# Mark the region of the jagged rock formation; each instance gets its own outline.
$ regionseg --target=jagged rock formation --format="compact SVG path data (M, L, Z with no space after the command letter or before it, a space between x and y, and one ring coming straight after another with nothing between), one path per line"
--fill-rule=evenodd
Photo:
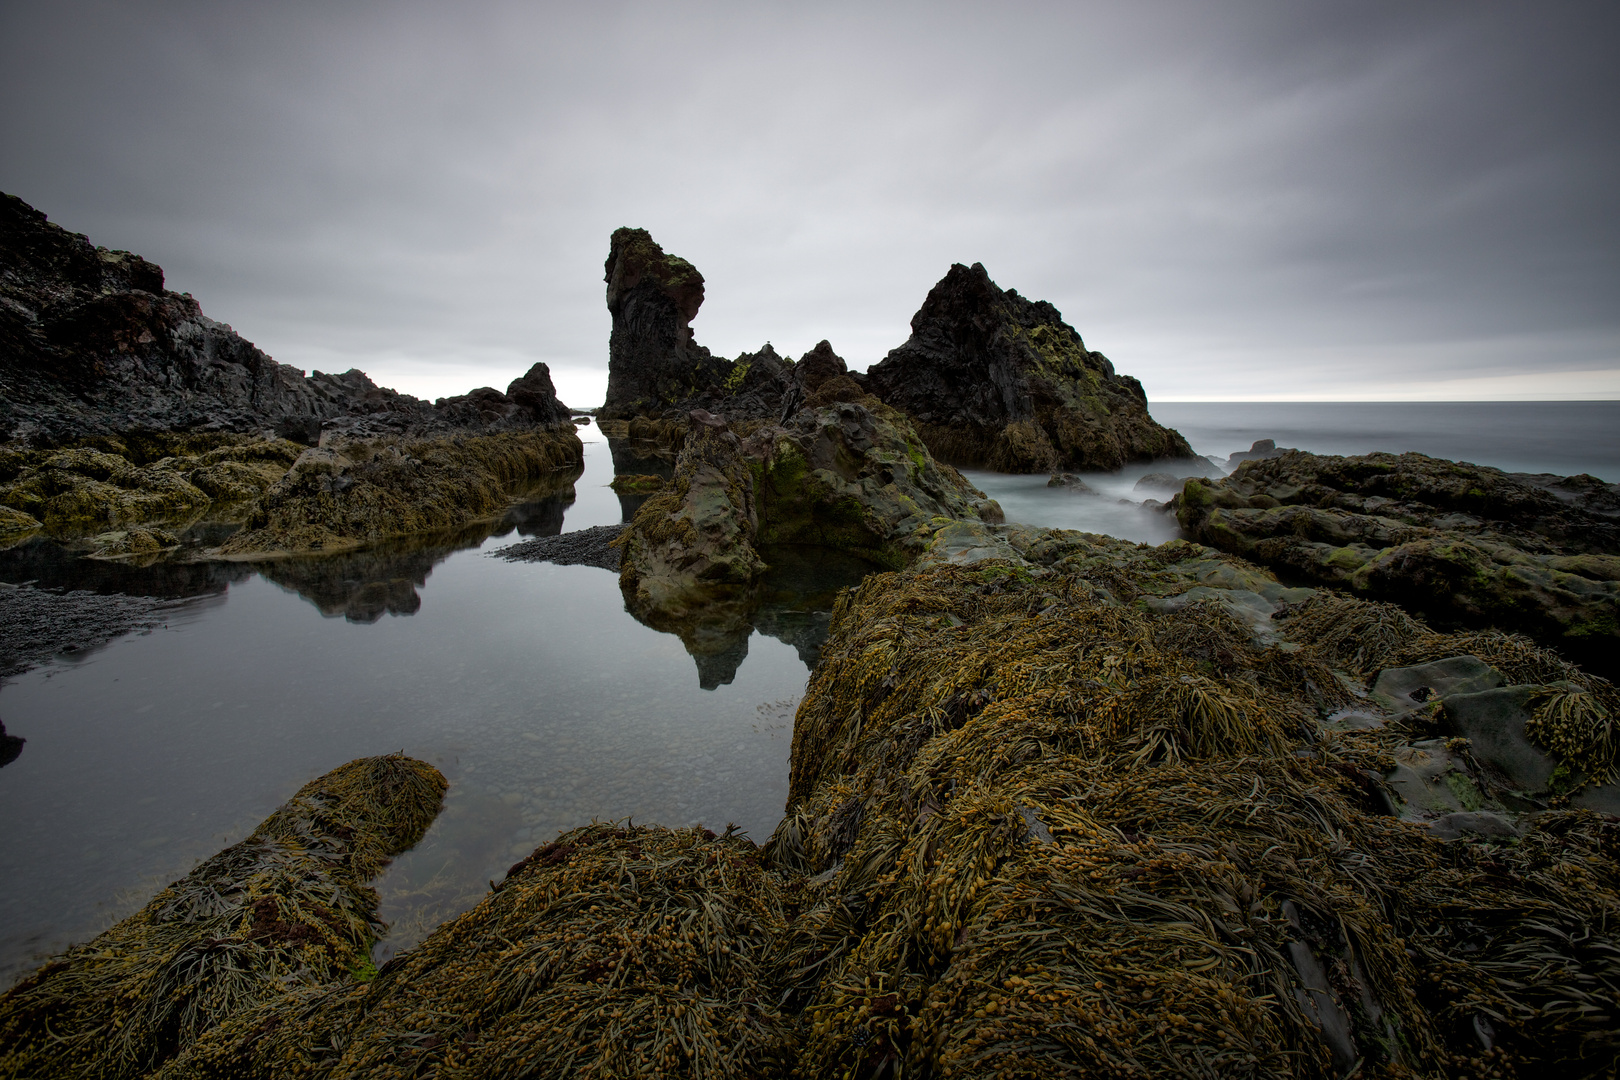
M644 229L619 228L612 234L605 272L607 306L612 316L608 392L598 416L612 420L657 413L725 380L731 363L714 357L693 339L690 323L703 302L703 277L689 261L666 253Z
M191 295L166 291L161 268L137 255L95 247L82 235L69 233L15 196L0 197L0 439L49 447L90 436L120 435L134 430L274 433L312 444L325 424L340 420L347 433L428 435L463 430L502 430L568 422L567 411L556 399L546 366L539 363L502 393L487 387L433 404L377 386L361 371L306 376L297 368L276 362L225 324L207 318Z
M1019 473L1117 469L1126 463L1195 456L1182 435L1152 421L1140 382L1117 374L1107 357L1087 350L1080 336L1049 302L1028 300L1013 290L1000 290L981 264L956 265L935 285L912 320L912 337L858 380L881 400L909 414L936 457L956 465Z
M1367 596L1386 598L1441 620L1509 627L1558 646L1605 674L1616 671L1615 650L1620 641L1620 487L1591 477L1532 476L1408 453L1341 457L1286 450L1275 457L1249 460L1223 481L1190 480L1172 503L1182 527L1198 540L1282 570Z

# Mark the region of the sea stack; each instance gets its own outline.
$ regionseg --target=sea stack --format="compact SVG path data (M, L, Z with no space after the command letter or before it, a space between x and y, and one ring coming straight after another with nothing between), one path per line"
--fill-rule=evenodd
M1158 425L1149 415L1144 391L1137 379L1117 374L1105 355L1087 350L1082 339L1053 305L998 288L981 263L969 267L957 263L933 288L911 321L912 337L869 370L863 381L867 389L886 403L909 413L935 457L955 465L1018 473L1116 469L1127 463L1193 457L1191 447L1177 431Z
M690 325L704 299L704 278L688 260L666 253L645 229L619 228L612 235L605 270L607 304L612 317L608 390L600 415L607 420L654 414L724 380L730 361L716 359L694 340Z

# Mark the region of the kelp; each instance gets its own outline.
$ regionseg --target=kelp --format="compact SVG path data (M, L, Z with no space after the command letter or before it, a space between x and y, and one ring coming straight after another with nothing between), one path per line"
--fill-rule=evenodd
M1611 681L1591 674L1558 653L1522 635L1491 629L1440 633L1391 604L1360 600L1322 590L1305 602L1283 611L1281 623L1325 664L1339 665L1366 679L1385 668L1416 665L1456 656L1474 656L1500 672L1509 684L1539 686L1532 699L1532 719L1526 727L1527 737L1594 782L1611 782L1620 775L1620 692Z
M166 1078L336 1077L381 1078L429 1075L472 1078L686 1076L715 1078L783 1075L791 1061L792 1033L764 958L786 924L780 886L746 837L702 831L596 824L564 834L517 865L476 908L442 927L420 945L385 965L375 980L358 990L341 988L248 1012L212 1034L162 1074Z
M1356 633L1310 633L1264 646L1219 604L1191 604L1166 614L1125 606L1079 574L983 562L873 578L844 598L796 722L790 813L765 848L775 864L807 875L802 910L777 949L791 1004L803 1013L797 1076L1342 1076L1352 1072L1396 1076L1613 1075L1620 1013L1620 824L1587 811L1541 814L1517 845L1442 843L1420 826L1385 816L1371 792L1394 735L1362 731L1318 738L1314 717L1358 680L1331 674L1348 656L1386 663L1428 629L1376 607ZM1394 628L1382 637L1366 631L1382 617Z
M1282 587L1188 545L1150 549L1077 534L1008 531L1006 549L1029 555L952 564L945 555L844 591L796 719L788 812L766 845L701 830L594 824L563 835L519 864L476 906L361 983L334 969L235 1007L167 1056L163 1078L696 1076L903 1077L1615 1077L1620 1043L1620 821L1589 811L1553 810L1520 819L1518 836L1443 840L1421 823L1392 817L1379 778L1419 733L1395 717L1379 729L1339 731L1320 722L1333 708L1362 699L1379 668L1472 652L1514 680L1546 687L1539 710L1553 731L1585 730L1612 716L1606 683L1521 638L1498 634L1438 634L1394 608L1319 593L1264 620L1253 598Z
M245 839L202 863L133 915L86 944L71 949L0 997L0 1075L35 1077L144 1077L226 1019L257 1004L278 1000L294 991L346 981L369 967L370 946L384 929L376 919L377 897L365 884L392 856L416 843L438 812L447 783L432 766L397 754L353 761L307 784Z

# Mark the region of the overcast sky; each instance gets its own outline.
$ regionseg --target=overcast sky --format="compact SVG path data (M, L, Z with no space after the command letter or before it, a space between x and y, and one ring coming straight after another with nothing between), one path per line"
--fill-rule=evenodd
M536 3L0 2L0 184L69 229L161 263L170 283L281 361L320 371L362 367L381 383L429 397L510 381L536 359L550 364L564 401L587 406L603 399L609 325L601 269L613 227L638 225L703 271L709 296L693 326L699 342L730 356L768 341L796 356L824 337L857 368L904 341L910 317L951 263L982 261L1000 285L1056 304L1089 344L1145 383L1150 400L1620 398L1620 3L1152 2L1034 4Z

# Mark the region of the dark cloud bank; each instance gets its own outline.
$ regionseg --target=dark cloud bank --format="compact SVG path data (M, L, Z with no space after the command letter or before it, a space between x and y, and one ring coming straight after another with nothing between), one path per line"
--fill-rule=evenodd
M71 229L162 263L171 282L282 361L332 371L356 365L400 389L435 395L507 380L537 358L552 364L565 399L588 405L605 386L607 320L599 278L611 229L642 225L709 278L709 299L694 327L705 345L731 355L769 340L796 355L824 336L860 367L904 340L910 314L952 261L983 261L1001 284L1056 303L1089 341L1145 383L1151 398L1620 397L1620 80L1611 54L1620 24L1615 4L1374 3L945 5L64 4L0 6L0 183Z

